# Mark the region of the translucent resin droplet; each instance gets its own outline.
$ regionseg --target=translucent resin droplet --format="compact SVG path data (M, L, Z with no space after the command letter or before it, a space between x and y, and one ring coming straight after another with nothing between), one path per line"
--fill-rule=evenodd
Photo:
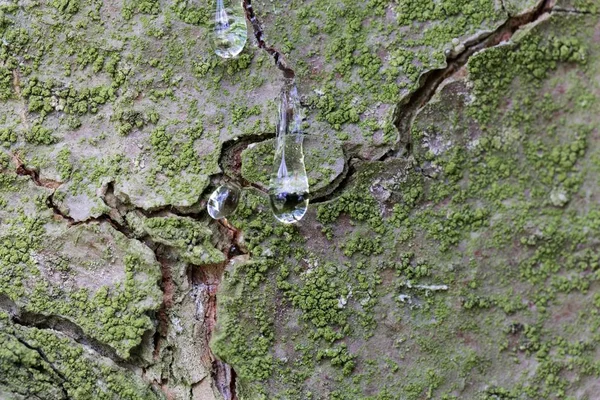
M214 50L217 55L225 59L236 57L243 49L247 40L247 25L243 6L235 0L216 0L217 4L215 15L215 21L213 41Z
M288 224L297 222L302 219L308 208L309 184L304 161L303 146L302 117L302 112L296 87L292 83L287 83L282 91L280 104L273 172L270 179L269 192L271 207L274 215L279 221Z
M217 188L210 196L207 205L207 210L209 215L214 219L220 219L225 218L234 213L238 205L241 189L235 185L230 184L226 185L223 185Z

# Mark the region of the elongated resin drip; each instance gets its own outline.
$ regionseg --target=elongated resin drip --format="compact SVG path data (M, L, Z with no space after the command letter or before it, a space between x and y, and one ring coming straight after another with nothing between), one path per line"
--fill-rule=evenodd
M213 44L215 53L219 56L226 59L236 57L243 49L247 40L247 26L244 9L241 4L236 7L236 0L216 0L215 24L214 31Z
M288 224L297 222L302 219L308 208L309 185L304 160L302 122L303 117L297 89L292 82L287 82L282 91L280 101L274 164L269 186L269 192L271 207L274 215L279 221Z
M207 205L207 210L210 216L214 219L220 219L225 218L234 213L238 205L240 197L241 191L240 187L237 185L232 183L228 183L217 188L210 196Z

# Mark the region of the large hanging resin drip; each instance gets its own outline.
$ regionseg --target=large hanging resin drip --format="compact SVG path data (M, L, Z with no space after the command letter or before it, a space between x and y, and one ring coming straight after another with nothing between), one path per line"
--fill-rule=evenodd
M269 186L270 202L274 216L280 221L287 224L296 222L303 218L308 208L309 185L304 161L303 146L302 117L302 112L296 87L292 82L287 82L282 90L280 102L274 163L274 167Z
M239 186L233 183L229 183L218 187L210 196L207 205L207 210L210 216L214 219L223 219L234 213L238 205L240 197L241 190Z
M247 40L247 28L244 10L241 4L236 7L236 0L216 0L217 3L215 15L214 40L214 50L217 55L223 58L232 58L237 56L243 49Z

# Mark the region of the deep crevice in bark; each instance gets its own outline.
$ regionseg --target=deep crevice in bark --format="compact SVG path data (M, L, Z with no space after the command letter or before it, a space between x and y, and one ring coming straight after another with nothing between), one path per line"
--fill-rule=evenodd
M12 154L13 161L16 167L16 174L20 176L29 176L34 183L39 186L51 189L55 189L62 185L62 182L55 181L46 179L39 179L39 173L36 169L27 167L21 159L18 154Z
M51 363L45 354L42 350L36 347L31 345L21 338L13 335L18 342L29 349L37 352L39 355L54 373L58 376L61 381L58 384L62 392L65 399L70 400L71 398L68 393L68 392L64 386L64 384L67 380L65 376Z
M361 159L357 157L351 157L347 162L347 168L346 172L341 179L337 182L337 186L328 194L316 197L312 197L310 200L310 204L317 204L324 203L328 201L332 200L342 195L345 190L346 190L353 180L356 170L357 165L361 163L367 161Z
M289 66L282 54L278 50L273 47L268 45L265 40L265 36L260 22L256 16L250 0L243 0L242 4L246 13L246 17L251 23L255 38L259 47L267 52L274 60L275 64L280 71L282 71L284 78L293 79L295 76L293 69Z
M0 308L9 314L11 322L17 325L29 328L34 328L42 330L52 330L63 334L83 346L102 356L110 359L119 366L131 370L135 369L130 360L128 361L119 356L114 349L93 338L88 336L79 325L64 317L57 315L47 315L23 310L6 296L0 294ZM135 360L135 356L131 359Z
M209 346L210 341L217 322L217 293L226 268L233 258L247 253L239 241L240 231L231 225L225 220L219 220L215 222L220 234L223 238L221 249L225 256L225 261L219 264L197 266L191 264L188 273L188 279L192 287L197 289L198 294L202 294L202 298L195 300L203 302L203 315L197 315L202 321L205 332L205 346L206 352L203 357L212 365L211 378L225 400L237 400L236 385L236 374L234 369L229 365L216 357Z
M158 359L160 352L160 344L167 336L169 324L169 320L168 311L173 305L174 300L173 297L175 289L175 285L173 281L169 264L167 259L161 253L160 247L154 250L157 259L161 266L161 279L160 286L163 293L163 297L160 308L157 313L157 322L158 324L153 337L153 346L154 344L153 355L154 359Z
M493 47L510 39L514 33L526 25L534 22L553 10L552 5L552 0L543 0L534 10L517 16L509 17L505 23L491 33L483 35L473 42L466 45L465 50L458 54L447 57L447 67L430 71L420 76L420 85L412 94L406 97L397 105L393 115L394 123L398 131L398 139L395 147L380 158L371 160L349 159L350 168L347 175L330 195L321 197L312 201L313 205L332 200L341 195L352 181L358 164L362 162L382 162L390 158L409 157L412 153L412 145L410 139L410 133L414 119L418 113L432 98L443 82L450 78L468 63L469 59L477 52ZM355 164L351 164L352 160L357 160Z
M156 359L160 356L160 347L162 340L166 338L169 327L168 311L173 304L174 285L169 267L161 251L162 245L158 245L145 236L140 238L136 236L123 217L127 212L137 210L147 218L161 216L167 213L199 220L204 218L203 214L186 214L170 207L149 211L121 202L114 194L114 184L110 181L104 190L102 200L111 209L110 213L82 221L77 221L61 211L54 201L54 191L47 197L46 204L58 218L65 220L69 226L105 222L130 239L138 240L152 250L161 266L161 279L160 286L163 293L163 300L157 314L157 325L153 338L153 354ZM88 337L79 326L67 319L59 316L49 316L21 311L14 303L0 296L0 306L8 311L14 323L23 326L54 330L62 333L99 354L112 360L119 366L134 371L134 367L130 362L136 363L136 354L139 350L139 346L131 350L132 357L127 361L118 356L113 349L92 338ZM212 305L213 312L211 328L207 330L206 346L213 368L212 378L226 400L236 400L235 385L235 370L215 357L208 346L216 318L216 296L217 284L212 287L209 301ZM217 281L220 281L225 266L232 257L243 253L238 240L239 232L226 222L215 222L219 228L227 231L223 236L229 239L223 251L227 259L220 270ZM28 177L37 185L47 187L39 178L38 172L25 167L17 158L17 174ZM152 386L157 385L163 393L168 394L168 378L163 377L160 382L149 382ZM59 186L50 186L54 189ZM140 366L145 362L139 362Z
M241 172L242 162L241 155L243 151L253 144L258 143L275 138L275 132L265 132L232 139L223 143L221 147L221 151L219 159L219 166L223 172L220 175L234 181L243 187L252 187L266 194L267 189L243 179Z
M510 39L516 31L526 25L534 22L552 10L551 5L552 0L543 0L534 10L517 16L509 17L507 21L494 31L465 46L465 50L459 54L447 58L447 64L445 68L429 71L421 76L419 88L400 102L397 106L393 116L395 125L399 133L398 144L401 146L410 143L410 132L413 121L419 110L430 101L441 84L466 65L472 55L482 50L493 47ZM380 159L382 161L389 157L394 156L395 150Z

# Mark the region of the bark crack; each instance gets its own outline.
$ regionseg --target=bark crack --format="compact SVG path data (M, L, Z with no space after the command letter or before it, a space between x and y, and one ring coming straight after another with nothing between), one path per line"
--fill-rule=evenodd
M13 335L18 342L29 349L37 352L38 354L55 374L59 377L60 381L58 384L63 394L65 399L69 400L70 398L69 394L64 385L67 380L63 373L58 370L49 360L44 352L39 348L31 345L27 342L21 338L15 335Z
M242 4L244 8L246 17L251 23L254 34L259 48L267 52L274 60L275 64L280 71L282 71L284 78L292 79L295 77L295 73L283 56L277 49L267 44L265 38L264 32L261 24L254 12L254 10L250 0L243 0Z
M221 249L226 259L223 263L202 266L190 265L188 271L188 278L196 303L201 303L202 307L198 309L197 320L201 321L204 328L204 346L206 350L202 357L207 364L211 365L211 377L216 387L225 400L237 400L236 385L236 374L234 368L217 358L212 351L209 344L217 322L217 294L226 268L234 258L248 254L247 250L243 248L240 242L240 231L224 220L219 220L214 222L222 237L224 242Z
M410 130L415 117L422 108L430 101L441 84L466 65L470 58L479 51L490 48L507 41L520 29L525 25L535 22L545 14L552 11L551 0L542 0L537 7L529 12L520 15L509 17L506 22L494 31L465 46L465 48L461 53L447 57L447 66L441 69L436 69L423 74L420 79L421 84L417 90L398 104L394 114L394 123L399 133L398 144L406 146L410 141ZM382 161L390 156L396 156L398 149L388 153L380 159Z
M163 245L158 245L146 236L136 237L133 231L122 216L124 212L137 210L147 217L164 216L166 209L149 211L120 202L113 194L114 190L112 183L108 184L102 196L103 202L111 209L109 213L82 221L76 221L55 204L54 196L60 183L48 185L40 180L38 171L26 167L18 156L13 156L17 169L17 174L29 177L36 185L54 189L46 200L47 207L52 210L55 216L66 221L69 226L105 222L130 239L139 241L150 249L161 266L161 278L160 287L163 294L163 300L157 314L157 325L153 339L153 355L156 360L160 357L160 348L162 340L167 337L170 322L167 311L173 306L174 283L168 263L161 250ZM13 323L23 326L60 332L97 353L110 359L118 365L131 371L135 371L134 366L118 356L113 349L92 338L88 337L79 326L67 319L56 315L49 316L21 311L15 304L1 297L0 304L9 311ZM235 389L235 373L231 367L216 359L208 346L214 323L206 331L206 341L207 351L211 359L209 363L214 369L210 375L226 400L236 400ZM218 230L227 229L227 233L222 235L228 239L223 251L227 259L220 270L221 274L216 278L219 283L225 265L232 257L241 253L239 241L239 232L226 222L213 221ZM172 353L168 369L168 377L161 377L160 382L149 382L156 385L169 397L168 385L169 377L173 376L172 367ZM213 302L213 314L216 314L216 297L217 284L212 287L209 301ZM202 215L194 214L186 214L170 209L170 213L180 216L185 216L198 220L202 219ZM211 315L210 320L216 322L216 315Z
M10 321L15 324L27 328L34 328L42 330L50 330L59 332L83 346L102 356L110 359L119 366L134 371L134 367L124 359L118 355L114 349L87 335L79 325L64 317L57 315L49 315L22 310L19 306L7 297L0 294L0 308L7 312L10 317Z
M471 43L466 44L464 50L458 54L452 54L446 58L446 67L429 71L420 77L420 85L412 94L404 98L396 107L393 117L394 124L398 131L398 138L395 147L379 158L371 160L365 160L357 158L352 158L347 162L350 164L348 173L331 194L317 199L313 199L312 203L317 204L332 200L341 195L351 183L354 175L357 170L355 166L361 162L376 161L383 162L390 158L411 157L412 151L412 144L410 138L410 133L414 120L421 109L430 102L439 87L467 64L472 55L480 51L497 46L501 43L507 41L521 28L540 19L545 15L553 11L552 0L542 0L535 9L523 14L509 17L503 24L494 31L483 35ZM416 171L421 173L427 178L432 178L420 169L416 167Z

